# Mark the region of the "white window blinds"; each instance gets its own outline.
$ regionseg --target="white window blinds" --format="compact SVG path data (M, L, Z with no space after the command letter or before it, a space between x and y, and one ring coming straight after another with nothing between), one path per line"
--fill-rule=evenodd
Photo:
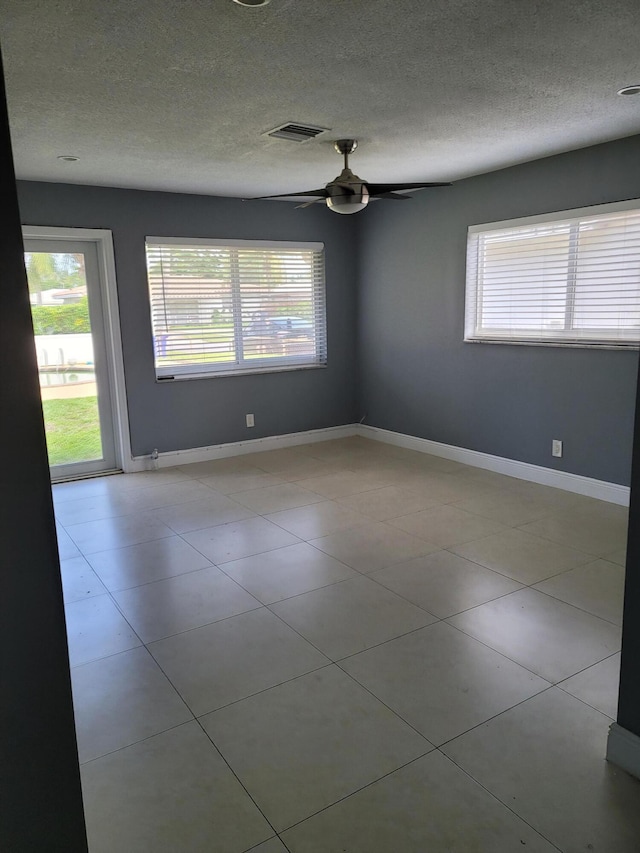
M323 244L196 240L148 237L146 243L151 315L154 339L156 374L159 379L195 377L224 373L268 371L326 363L326 341L324 255Z
M637 346L640 340L640 202L634 201L502 223L470 227L468 235L465 341L515 342L578 345Z

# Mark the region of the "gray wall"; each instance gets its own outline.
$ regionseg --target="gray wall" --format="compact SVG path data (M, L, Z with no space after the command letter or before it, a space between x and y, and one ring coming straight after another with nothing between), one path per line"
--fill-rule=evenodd
M360 372L358 418L366 414L366 423L432 440L626 485L630 477L637 357L636 352L463 343L466 239L467 226L640 196L640 137L633 137L461 181L450 188L422 191L406 204L378 202L361 217L358 327ZM564 458L557 460L551 456L551 438L564 440Z
M19 182L20 207L23 224L109 229L113 231L126 381L133 455L149 454L156 447L163 452L351 423L355 414L355 342L356 254L353 248L357 223L335 215L322 206L300 211L287 202L244 202L234 199L47 183ZM278 240L317 241L325 242L328 338L328 367L260 375L203 379L160 384L155 381L145 262L144 241L146 235ZM245 413L255 413L255 429L245 428Z

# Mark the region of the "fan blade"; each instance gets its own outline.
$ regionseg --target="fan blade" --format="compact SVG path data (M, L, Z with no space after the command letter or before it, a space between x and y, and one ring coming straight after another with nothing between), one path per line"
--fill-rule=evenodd
M295 209L303 209L312 205L320 202L324 202L326 200L323 198L317 198L299 205L298 206L297 204Z
M370 195L378 196L388 192L392 192L402 190L436 187L451 186L451 182L415 182L413 183L383 184L378 184L372 183L367 185Z
M374 196L374 198L388 199L403 200L407 200L412 198L412 196L408 195L391 192L387 192L385 193L379 193Z
M328 194L327 189L323 188L309 191L304 191L282 194L272 195L261 197L254 197L244 200L254 200L273 199L291 197L314 196L320 198L326 198Z

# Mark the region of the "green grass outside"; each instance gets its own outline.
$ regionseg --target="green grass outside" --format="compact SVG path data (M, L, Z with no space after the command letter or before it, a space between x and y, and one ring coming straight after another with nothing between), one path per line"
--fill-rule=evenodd
M96 459L100 459L102 455L97 396L43 400L43 406L49 461L50 466Z

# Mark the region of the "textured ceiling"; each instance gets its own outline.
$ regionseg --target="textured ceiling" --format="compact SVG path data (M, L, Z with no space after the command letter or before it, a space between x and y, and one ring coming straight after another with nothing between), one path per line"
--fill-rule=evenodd
M324 185L340 171L341 163L330 142L339 137L356 137L361 143L350 164L356 173L370 181L450 180L640 132L640 97L617 97L616 89L640 81L640 3L636 0L321 0L273 0L264 8L246 8L225 0L0 0L0 28L17 173L21 178L240 196L296 191ZM262 133L289 120L331 128L330 132L303 144L265 138ZM72 165L55 159L60 154L78 155L81 161Z

